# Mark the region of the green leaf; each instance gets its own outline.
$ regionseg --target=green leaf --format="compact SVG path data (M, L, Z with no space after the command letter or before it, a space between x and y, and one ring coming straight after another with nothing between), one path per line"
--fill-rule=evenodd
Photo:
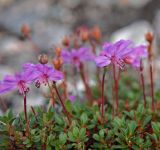
M74 127L73 130L73 135L74 137L78 137L79 133L79 131L78 127Z
M25 144L27 148L31 147L31 145L32 145L30 140L28 139L27 139L22 143Z
M47 138L47 145L54 145L55 137L53 134L50 134Z
M158 123L152 122L152 126L153 130L155 133L156 134L159 136L160 136L160 129L158 125Z
M46 150L52 150L52 147L48 145L46 146Z
M144 127L151 121L152 117L151 115L147 116L146 116L145 120L144 118L143 127Z
M99 141L100 140L100 136L98 134L94 134L93 137L95 140Z
M64 145L66 143L67 139L67 135L65 133L61 133L59 136L59 140L62 145Z
M101 129L99 132L100 137L103 138L104 138L104 129Z
M83 139L84 137L85 139L86 133L86 129L85 128L81 128L79 134L79 138Z
M86 113L83 113L80 118L80 119L82 123L82 124L86 124L88 120L88 117Z
M148 139L144 144L144 146L145 148L149 148L152 144L150 140Z
M71 107L73 107L71 102L68 100L65 102L65 104L67 111L72 112L73 108Z
M137 117L140 118L141 118L141 117L144 112L144 108L142 104L140 104L137 109L137 113L136 111L137 115Z
M64 122L60 116L56 115L55 114L55 119L56 123L60 124L58 125L63 125L64 123Z
M128 150L128 149L127 145L114 145L113 144L112 149L116 149L117 150L117 149L122 150L123 149L124 150Z
M69 140L73 142L77 139L76 138L75 139L71 131L69 131L68 134Z
M10 119L14 118L13 117L13 113L11 109L10 109L6 112L6 116Z
M137 126L136 122L134 121L132 121L128 123L129 131L129 132L132 136Z
M38 135L33 137L33 141L37 143L38 142L41 140L40 136Z

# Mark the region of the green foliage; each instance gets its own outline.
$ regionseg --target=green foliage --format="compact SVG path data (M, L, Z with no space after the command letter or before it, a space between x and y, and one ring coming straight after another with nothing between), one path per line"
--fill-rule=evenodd
M139 105L136 110L127 111L123 111L119 116L112 117L108 111L105 115L108 120L100 121L102 119L99 110L98 106L89 107L84 104L76 103L73 104L67 101L66 104L67 109L72 115L72 121L70 125L65 114L56 112L52 107L46 112L45 112L39 108L34 108L36 115L31 112L28 113L30 125L29 135L26 134L26 125L23 113L18 116L14 117L12 111L7 111L5 115L0 117L0 149L23 149L35 149L39 150L43 149L50 150L54 149L58 150L67 149L65 150L72 149L82 150L89 149L98 149L102 150L104 149L108 150L113 149L113 150L120 149L131 149L135 150L144 149L160 149L160 123L155 121L160 119L157 113L151 113L148 109L144 109L142 105Z

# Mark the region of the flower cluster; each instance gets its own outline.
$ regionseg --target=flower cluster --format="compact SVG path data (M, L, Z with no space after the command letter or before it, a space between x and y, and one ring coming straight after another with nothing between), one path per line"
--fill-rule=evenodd
M105 43L103 46L103 51L99 54L101 55L95 58L95 59L97 66L102 67L109 66L107 65L111 64L111 63L116 65L122 69L124 68L125 64L129 64L135 67L140 67L140 62L141 58L146 57L147 57L147 51L145 46L141 45L136 47L137 46L134 46L133 42L129 40L121 40L115 43Z
M19 90L19 93L24 95L25 94L29 91L29 84L30 84L35 81L37 87L39 87L43 82L45 85L50 81L57 81L63 79L63 73L59 71L53 69L53 67L46 64L37 64L27 63L23 65L23 72L21 73L16 73L16 74L12 76L13 75L6 75L3 80L3 81L0 82L0 94L17 89Z

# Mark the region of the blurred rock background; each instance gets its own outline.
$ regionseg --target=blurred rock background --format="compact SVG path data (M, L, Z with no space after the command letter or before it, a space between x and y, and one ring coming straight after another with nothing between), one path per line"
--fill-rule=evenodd
M158 50L160 47L160 0L87 0L18 0L0 0L0 80L6 74L12 73L20 69L22 64L29 61L37 61L37 53L33 49L33 47L30 42L26 42L21 38L20 29L23 24L26 23L31 27L33 41L40 47L41 52L48 52L52 53L51 47L55 44L60 43L60 42L64 36L77 27L83 25L90 27L97 25L102 29L104 40L117 40L121 38L127 38L131 39L137 43L141 43L144 42L144 34L148 31L154 31L156 39L155 42L156 43L155 48ZM20 97L15 93L11 93L0 98L0 108L2 108L1 106L5 105L4 101L14 108L15 112L18 112L23 109L22 105L23 101L20 101ZM44 103L43 98L31 94L29 98L28 105L35 105ZM157 58L157 64L160 64L159 60ZM36 101L36 99L40 99L40 101Z

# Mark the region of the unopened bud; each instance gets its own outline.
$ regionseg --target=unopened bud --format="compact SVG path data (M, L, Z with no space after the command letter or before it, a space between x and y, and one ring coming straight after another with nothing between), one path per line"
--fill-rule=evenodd
M28 25L27 24L23 24L21 28L21 32L24 37L27 38L28 37L30 33L30 29Z
M68 47L70 45L70 41L68 36L65 36L63 40L62 39L62 43L63 45Z
M98 26L95 26L91 31L91 35L95 40L99 42L101 39L101 35L102 37L100 29Z
M60 57L59 59L54 59L53 62L54 67L56 70L60 70L61 67L63 63L63 61Z
M147 42L148 41L150 43L152 43L153 39L154 38L153 33L149 32L145 34L145 38Z
M80 33L80 37L83 42L86 42L87 41L89 37L89 33L87 29L84 30L83 28Z
M145 38L148 43L148 58L149 60L153 59L153 50L152 46L154 37L152 33L150 32L148 32L145 36Z
M40 54L38 57L39 62L42 64L47 64L48 62L48 56L45 54Z
M61 51L62 51L60 47L56 47L55 49L55 53L57 57L60 57L61 55Z

